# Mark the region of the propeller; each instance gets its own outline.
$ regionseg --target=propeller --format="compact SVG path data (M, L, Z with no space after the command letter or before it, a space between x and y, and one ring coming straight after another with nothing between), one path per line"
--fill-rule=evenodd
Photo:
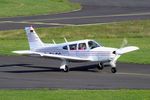
M125 53L126 53L140 49L138 48L140 47L132 46L127 46L128 42L126 38L124 38L122 43L120 47L120 48L113 52L113 53L117 55L121 55ZM125 46L126 46L126 47L125 48Z

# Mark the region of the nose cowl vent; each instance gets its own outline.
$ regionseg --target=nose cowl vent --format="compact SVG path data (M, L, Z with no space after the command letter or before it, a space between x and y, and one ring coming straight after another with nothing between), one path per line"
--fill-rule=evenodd
M33 32L33 30L30 30L30 32Z
M116 51L111 52L114 54L116 54Z

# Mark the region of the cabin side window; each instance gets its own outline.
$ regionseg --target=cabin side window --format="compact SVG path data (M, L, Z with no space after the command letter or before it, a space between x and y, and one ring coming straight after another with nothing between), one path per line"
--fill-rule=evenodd
M70 50L77 50L77 44L72 44L70 45L69 46Z
M86 50L87 48L86 43L79 43L78 48L78 50Z

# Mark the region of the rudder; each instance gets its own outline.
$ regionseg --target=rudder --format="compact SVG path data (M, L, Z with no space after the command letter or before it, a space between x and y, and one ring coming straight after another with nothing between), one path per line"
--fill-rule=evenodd
M25 27L26 35L27 35L30 48L30 50L35 50L39 48L41 48L45 45L43 43L35 31L32 26L30 27Z

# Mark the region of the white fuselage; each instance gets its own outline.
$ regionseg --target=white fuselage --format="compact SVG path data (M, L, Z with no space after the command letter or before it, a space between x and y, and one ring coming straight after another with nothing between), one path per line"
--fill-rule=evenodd
M116 48L104 47L95 42L96 41L90 40L82 40L78 41L71 42L59 44L55 44L45 45L47 46L34 50L37 52L41 52L47 54L53 54L67 56L78 57L87 59L86 58L92 59L90 60L92 61L109 62L114 59L116 55L112 52L116 50ZM85 48L83 49L80 48L80 44L81 45L85 44ZM90 42L94 44L94 47L90 48L90 44L89 44Z

